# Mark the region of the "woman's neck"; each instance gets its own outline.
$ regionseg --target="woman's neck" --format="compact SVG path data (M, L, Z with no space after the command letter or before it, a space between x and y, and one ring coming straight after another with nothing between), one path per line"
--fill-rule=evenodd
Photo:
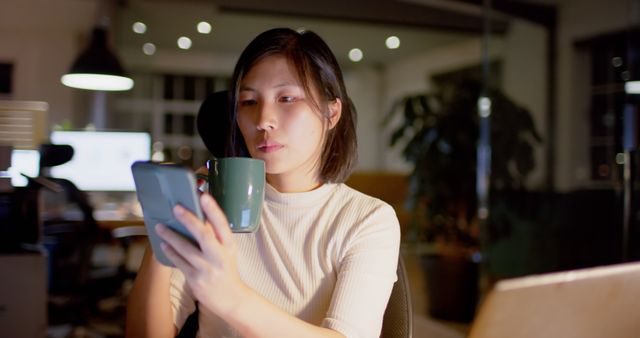
M284 193L288 193L305 192L310 191L322 186L323 182L317 177L311 178L305 175L304 177L291 177L291 175L281 174L267 174L266 179L269 184L279 192Z

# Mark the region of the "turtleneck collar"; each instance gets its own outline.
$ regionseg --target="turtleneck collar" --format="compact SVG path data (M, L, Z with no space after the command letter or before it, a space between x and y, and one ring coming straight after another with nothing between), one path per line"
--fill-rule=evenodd
M327 197L337 186L337 184L330 183L326 183L315 189L307 192L286 193L282 193L276 190L274 187L267 183L265 186L265 200L270 203L280 204L290 206L296 206L300 207L304 206L317 204L322 199Z

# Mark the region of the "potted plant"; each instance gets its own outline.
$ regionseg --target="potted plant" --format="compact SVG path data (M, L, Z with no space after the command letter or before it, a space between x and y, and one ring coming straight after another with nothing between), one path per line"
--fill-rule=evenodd
M433 92L406 96L397 101L385 120L386 125L394 124L389 144L393 147L402 146L402 156L414 166L409 176L409 190L406 204L413 217L409 236L422 246L422 261L426 269L430 313L435 317L460 321L470 321L473 316L477 299L478 260L479 254L479 230L476 215L476 149L479 132L479 121L477 103L482 89L481 82L470 79L463 79L438 83ZM491 88L486 92L492 103L491 128L492 163L490 191L524 189L524 180L534 167L533 146L541 141L530 114L526 109L516 104L497 88ZM455 285L456 278L462 283Z

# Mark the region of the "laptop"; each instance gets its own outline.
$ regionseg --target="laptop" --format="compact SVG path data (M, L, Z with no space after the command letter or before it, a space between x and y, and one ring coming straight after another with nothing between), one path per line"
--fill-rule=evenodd
M517 278L498 282L485 300L471 327L469 338L502 338L543 337L547 338L560 337L565 338L640 337L640 263L636 262Z

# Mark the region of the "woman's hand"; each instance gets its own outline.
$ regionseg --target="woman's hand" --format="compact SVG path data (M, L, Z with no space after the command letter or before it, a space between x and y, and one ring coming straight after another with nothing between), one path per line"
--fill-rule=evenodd
M180 206L174 207L174 213L177 219L185 226L195 239L200 249L179 234L162 225L157 225L156 230L163 240L162 249L167 256L183 274L196 299L204 306L220 316L224 317L235 310L248 289L241 280L237 269L236 256L236 246L227 220L223 212L214 199L207 193L203 193L200 197L200 202L205 215L205 222L201 221L191 212Z

